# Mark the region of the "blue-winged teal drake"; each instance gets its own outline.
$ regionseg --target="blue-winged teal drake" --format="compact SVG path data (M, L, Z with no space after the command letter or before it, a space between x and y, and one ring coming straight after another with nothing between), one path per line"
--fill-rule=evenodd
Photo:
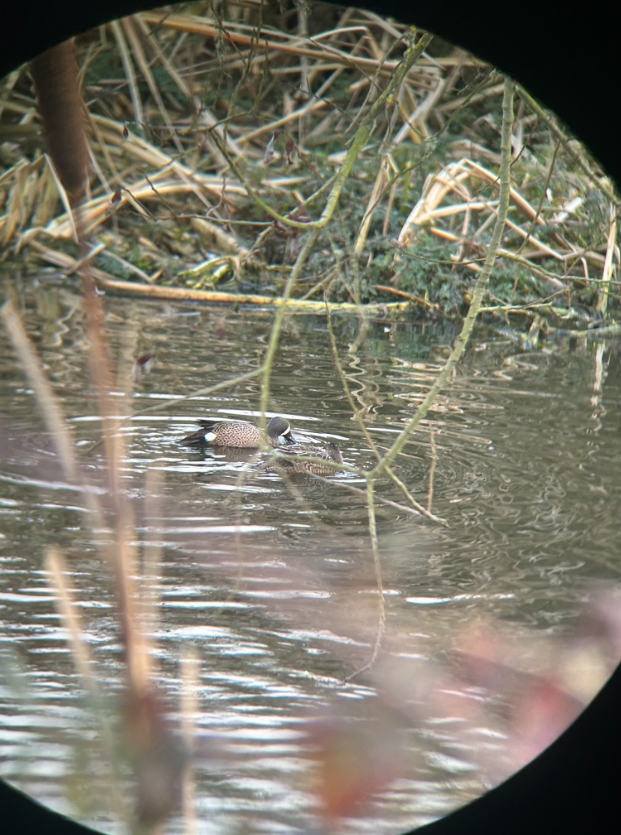
M243 448L254 448L266 444L275 447L279 445L281 436L287 444L295 444L288 421L281 417L273 417L267 424L265 433L257 426L247 421L229 420L199 420L200 429L182 439L181 443L192 445L206 445Z
M284 473L309 473L317 475L330 475L336 472L336 465L344 463L340 447L332 441L326 448L316 447L305 448L297 445L295 449L287 448L280 450L283 454L275 460L275 467ZM321 459L320 461L305 460L306 455Z

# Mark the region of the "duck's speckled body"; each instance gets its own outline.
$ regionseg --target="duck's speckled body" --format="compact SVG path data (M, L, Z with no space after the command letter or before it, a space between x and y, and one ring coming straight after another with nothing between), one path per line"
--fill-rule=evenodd
M331 441L326 448L316 447L310 447L306 448L298 446L294 449L288 448L282 449L283 456L279 456L274 465L283 472L308 473L318 475L333 475L337 470L337 465L343 464L343 458L339 446ZM322 459L318 461L306 460L306 456Z
M288 421L281 417L274 417L267 423L266 432L248 421L226 420L198 420L201 428L182 439L181 443L189 445L206 445L242 448L255 448L265 444L275 447L279 446L281 437L286 444L295 444Z

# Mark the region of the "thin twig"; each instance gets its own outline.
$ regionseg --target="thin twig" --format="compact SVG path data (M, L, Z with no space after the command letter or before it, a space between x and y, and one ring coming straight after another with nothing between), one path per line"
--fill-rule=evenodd
M371 542L378 600L378 626L372 654L368 662L360 668L345 678L345 682L350 680L371 668L378 657L386 625L386 618L384 594L375 513L373 480L367 480L367 507L369 534Z
M431 465L429 475L429 482L427 506L427 510L431 513L432 501L433 503L434 483L435 472L438 460L437 449L433 429L431 426L429 431L430 435L431 457Z

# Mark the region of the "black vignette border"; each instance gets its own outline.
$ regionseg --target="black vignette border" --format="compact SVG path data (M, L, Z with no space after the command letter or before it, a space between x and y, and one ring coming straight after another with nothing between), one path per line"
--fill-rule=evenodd
M572 131L585 143L618 187L621 182L621 160L616 115L619 90L619 62L618 29L611 21L610 4L596 0L576 11L567 6L524 0L519 4L503 6L479 0L418 0L367 0L353 4L417 25L467 49L508 73L569 125ZM595 832L620 816L618 804L621 736L621 665L585 711L554 744L503 784L446 817L416 830L427 835L498 835L532 835L551 832L576 833ZM69 0L7 0L1 11L0 40L0 78L49 47L108 20L160 5L146 0L105 0L97 4L76 4ZM51 835L85 835L95 832L47 809L0 780L0 816L3 831Z

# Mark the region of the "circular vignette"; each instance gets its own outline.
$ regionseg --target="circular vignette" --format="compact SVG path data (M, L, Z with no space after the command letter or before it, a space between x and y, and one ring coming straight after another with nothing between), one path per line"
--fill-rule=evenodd
M524 0L517 6L501 8L478 0L467 3L448 0L419 4L389 0L367 0L356 4L419 26L467 49L511 75L565 121L576 135L586 144L618 186L621 181L621 164L617 134L609 117L610 103L615 100L618 56L616 27L600 25L609 18L609 5L597 0L584 11L578 28L576 17L555 4L547 6L533 0ZM621 737L621 665L596 697L567 731L538 757L498 787L446 817L416 830L431 835L451 835L455 833L539 833L553 829L567 833L584 833L613 818L617 808L618 741ZM112 19L162 5L148 0L106 0L98 4L74 4L69 0L31 0L20 4L13 0L2 10L0 77L55 44ZM21 831L51 835L86 835L95 831L53 812L0 780L0 800L3 820L15 822Z

